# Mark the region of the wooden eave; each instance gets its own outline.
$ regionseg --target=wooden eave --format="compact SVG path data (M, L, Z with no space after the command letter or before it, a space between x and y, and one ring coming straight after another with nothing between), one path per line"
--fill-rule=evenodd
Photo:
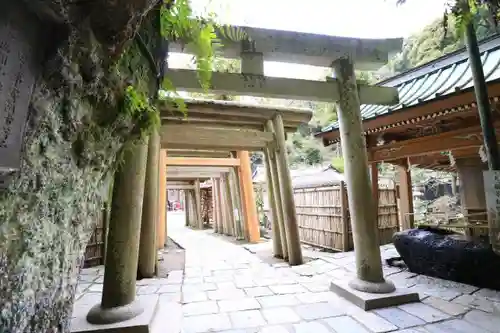
M304 108L288 108L276 106L269 106L228 101L192 99L186 99L187 112L183 113L179 109L172 105L164 104L160 109L160 116L163 124L166 123L212 125L216 124L230 127L263 130L267 120L271 120L278 113L282 115L286 132L294 132L302 124L307 124L312 117L312 110Z
M187 114L180 112L178 108L164 103L160 110L162 125L160 133L162 147L168 150L187 151L195 151L199 150L208 151L228 152L241 150L254 151L259 151L272 144L276 141L273 133L265 131L265 126L268 121L274 119L276 115L280 114L283 120L285 131L294 132L302 124L308 123L312 116L312 109L287 108L255 105L224 101L202 100L186 100Z

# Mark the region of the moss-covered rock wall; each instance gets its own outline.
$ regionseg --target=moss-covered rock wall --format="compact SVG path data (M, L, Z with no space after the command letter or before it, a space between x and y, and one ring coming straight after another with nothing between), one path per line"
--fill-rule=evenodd
M151 0L117 1L27 1L28 6L18 0L5 0L30 11L34 21L38 20L44 29L43 42L43 64L39 69L31 98L29 115L23 146L21 169L13 178L7 189L0 189L0 332L18 333L47 332L67 332L78 275L78 263L82 260L85 247L108 192L107 182L113 175L117 159L125 143L137 138L143 128L141 124L148 123L144 116L129 112L124 105L124 93L128 84L149 92L155 79L134 43L129 41L155 3Z

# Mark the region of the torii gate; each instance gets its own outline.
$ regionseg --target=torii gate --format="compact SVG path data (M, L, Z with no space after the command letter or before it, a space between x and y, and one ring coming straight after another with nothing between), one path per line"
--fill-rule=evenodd
M302 257L295 208L288 167L286 159L285 132L295 132L300 125L308 122L312 116L312 110L308 109L275 107L224 101L187 100L188 112L187 117L176 109L166 106L161 112L162 123L161 140L163 147L179 156L183 148L186 153L204 155L199 149L214 152L226 152L226 157L234 153L233 159L227 159L217 162L213 159L167 159L167 164L175 164L167 170L167 179L179 179L214 178L214 206L218 214L216 220L216 231L230 229L234 222L233 210L220 203L236 201L241 204L246 239L253 243L260 240L260 231L253 190L248 151L265 151L269 159L269 170L273 170L273 164L278 163L275 168L275 181L269 183L271 191L280 191L278 195L284 199L272 203L274 209L276 226L273 241L276 257L283 258L293 264L302 264ZM195 218L195 225L201 228L199 193L197 188L193 200L195 204L194 214L190 214L190 218ZM232 199L228 183L237 183L241 198ZM232 167L236 169L234 175L230 175Z
M378 104L391 105L399 102L397 89L363 84L356 81L354 63L361 69L375 69L386 63L390 53L400 51L403 39L359 39L245 27L234 27L245 32L247 41L235 42L220 36L224 46L222 55L227 58L241 57L241 73L213 73L210 90L216 93L333 102L337 103L342 147L344 157L357 271L356 278L348 282L340 280L332 281L331 289L364 309L398 304L418 300L418 295L402 291L396 292L393 284L384 279L377 237L377 221L369 176L366 147L362 133L360 104ZM159 215L157 205L150 205L151 198L158 197L158 177L146 177L146 185L137 177L126 177L134 174L141 164L136 161L145 159L144 152L138 149L139 155L128 158L123 167L120 186L125 190L115 189L118 194L134 193L136 200L144 192L149 203L144 208L142 223L136 218L137 214L128 214L137 211L135 206L123 206L118 218L111 220L109 239L115 240L107 246L106 266L102 302L115 305L104 312L113 314L112 318L106 317L106 323L115 323L138 316L142 311L141 306L134 302L135 296L136 261L124 259L124 253L133 258L139 251L136 232L141 232L140 271L154 275L156 244L156 220L148 217ZM281 180L280 191L270 193L282 195L280 199L275 196L275 201L284 203L286 210L282 210L285 229L288 243L297 239L295 234L296 219L289 171L284 148L285 132L284 113L276 112L271 119L266 120L266 131L251 129L256 124L248 116L245 124L238 119L232 123L240 123L242 130L225 129L227 137L221 144L227 150L240 150L265 149L270 172L268 179L274 184L276 179ZM264 60L278 61L329 67L333 70L335 77L320 81L264 77ZM190 145L191 138L179 124L182 120L176 119L177 124L170 124L170 119L161 131L161 139L156 135L151 135L148 158L148 173L158 169L160 141L168 143L172 140L180 147L199 150L203 147ZM177 89L188 91L204 91L199 85L196 71L169 69L166 75ZM218 122L211 120L224 113L224 108L217 104L218 109L209 114L207 109L203 118L209 125L191 128L199 139L203 139L204 127L213 129L209 131L213 138L219 136L213 128ZM303 263L299 246L287 247L297 252L289 253L289 262L294 265ZM99 305L92 309L89 316L94 324L103 323ZM180 46L172 45L170 51L184 51ZM241 134L248 134L251 140L241 140ZM233 139L239 144L239 149L229 144ZM190 108L188 121L193 114Z
M223 34L219 35L224 45L223 56L227 58L241 57L241 74L213 73L211 91L217 93L335 102L337 105L347 181L347 186L357 268L357 277L347 284L332 282L332 289L356 302L362 307L379 306L385 302L369 302L358 292L381 293L394 293L395 285L384 279L381 263L381 256L378 246L375 204L371 194L371 183L369 175L365 140L363 136L360 111L360 104L379 104L392 105L399 101L397 89L362 84L357 82L354 69L355 62L359 69L375 69L388 62L390 53L399 51L402 45L402 39L358 39L245 27L233 27L246 33L247 39L242 42L236 42L226 39ZM332 68L335 78L328 78L322 82L305 80L264 77L264 60L298 63ZM189 91L200 91L195 71L173 69L169 69L167 76L178 89ZM405 295L392 296L392 302L406 302L415 300L415 295ZM296 224L296 215L292 212L285 217L285 227ZM268 125L268 130L281 131L284 127L276 123ZM300 252L290 263L295 264L303 263ZM291 181L287 166L280 165L286 168L285 179ZM292 194L290 202L285 202L287 207L294 206ZM278 142L286 136L278 135ZM184 50L174 46L172 50ZM285 195L292 191L289 183L290 191L284 191Z

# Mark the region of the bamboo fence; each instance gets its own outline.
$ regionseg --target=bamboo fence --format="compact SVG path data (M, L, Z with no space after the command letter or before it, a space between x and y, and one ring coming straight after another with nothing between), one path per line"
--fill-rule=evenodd
M213 221L213 216L212 187L204 187L206 188L201 188L201 207L202 219L204 223L210 226L212 225Z
M353 249L353 243L346 187L344 181L334 185L306 188L298 188L294 189L294 193L300 237L301 242L311 245L337 251L349 251ZM385 188L380 188L378 195L378 235L380 245L391 243L393 234L398 231L398 215L395 189Z
M323 183L319 182L310 186L304 186L294 188L294 196L296 208L300 239L302 243L326 249L337 251L348 251L353 250L353 243L347 194L345 182L336 182ZM396 189L392 188L380 188L378 196L378 236L380 245L391 243L393 234L399 230ZM268 206L265 214L270 217Z
M97 223L93 231L85 250L83 265L83 268L98 266L104 264L105 246L105 236L106 232L105 227L105 222L107 218L107 212L104 208L98 216Z

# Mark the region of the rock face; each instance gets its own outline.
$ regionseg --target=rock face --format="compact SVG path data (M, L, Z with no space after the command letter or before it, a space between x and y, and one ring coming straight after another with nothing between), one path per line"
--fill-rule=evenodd
M127 36L139 26L143 17L156 1L107 1L85 1L75 6L74 1L60 1L42 0L32 1L4 0L0 14L0 72L5 69L10 57L20 57L13 51L15 42L29 43L34 54L26 53L22 61L36 60L23 71L24 77L16 75L3 75L0 80L0 123L3 129L10 106L22 105L7 101L17 98L29 102L27 117L24 122L20 169L0 191L0 331L12 333L45 332L57 333L69 331L69 323L78 273L78 264L108 192L107 184L113 175L116 157L125 142L130 139L135 124L128 114L120 114L119 97L121 79L109 75L113 55L123 48ZM97 12L101 16L112 11L112 6L122 6L108 22L109 26L98 31L90 15ZM129 72L148 73L148 67L136 62ZM100 13L97 8L83 8L100 4L107 7ZM22 40L34 31L40 34L35 38ZM125 65L120 73L129 74ZM15 85L22 87L17 90L9 88ZM128 79L134 83L132 74ZM28 80L32 84L26 88Z
M473 285L479 287L500 290L500 258L492 251L487 239L468 239L464 236L450 231L433 228L418 228L396 233L393 237L394 245L411 272Z

